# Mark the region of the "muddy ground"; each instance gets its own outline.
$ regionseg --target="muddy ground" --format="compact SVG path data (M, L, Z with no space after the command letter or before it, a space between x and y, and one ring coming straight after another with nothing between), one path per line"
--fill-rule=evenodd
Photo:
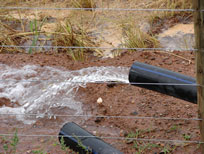
M0 134L13 133L17 127L19 134L42 134L57 135L63 124L67 122L74 121L82 127L96 135L103 136L110 136L131 137L131 132L135 138L160 139L171 140L196 141L200 139L199 129L197 121L174 120L134 119L125 119L121 118L113 119L104 118L100 119L92 118L69 118L57 117L57 119L39 118L35 124L29 125L24 125L20 122L17 122L14 117L1 116ZM129 85L116 85L112 87L106 84L88 84L85 88L81 87L78 91L75 99L84 103L84 113L95 115L134 116L138 116L149 117L153 116L162 117L187 118L197 118L197 105L155 92ZM176 52L171 53L146 51L142 52L131 52L123 51L121 57L104 59L98 58L93 56L89 56L86 62L75 62L68 57L65 53L51 54L35 54L31 55L25 54L0 54L0 63L16 67L23 66L26 64L34 64L42 67L47 66L58 67L62 67L69 70L75 70L92 66L123 66L130 67L134 61L138 61L157 66L194 77L195 77L195 54L192 52ZM109 143L121 151L128 154L139 152L142 153L178 153L176 154L186 153L193 154L200 153L199 145L194 143L182 143L172 142L168 143L159 141L153 142L145 142L130 140L124 140L104 139ZM33 150L41 150L50 154L61 153L65 153L65 151L61 150L56 137L23 137L19 136L19 142L16 153L33 153ZM62 114L65 109L57 108L55 113ZM96 103L100 96L103 100L102 104ZM2 154L3 149L0 149ZM2 143L6 142L1 140Z

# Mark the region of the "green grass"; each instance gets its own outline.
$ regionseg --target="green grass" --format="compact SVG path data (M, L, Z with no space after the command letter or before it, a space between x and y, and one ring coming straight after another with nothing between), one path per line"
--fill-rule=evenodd
M183 134L183 138L186 140L190 140L191 139L191 135L189 134Z
M147 142L141 141L137 141L138 138L144 138L148 136L151 136L151 133L155 130L149 129L144 129L146 130L141 129L137 129L137 130L129 132L126 139L127 143L132 145L132 148L136 150L136 154L144 154L149 153L153 151L158 152L158 153L163 152L164 154L173 153L177 147L176 145L166 144L162 143ZM133 138L136 140L131 140L127 138ZM131 141L133 142L128 142Z
M33 36L32 45L30 46L37 46L37 44L41 30L42 27L46 20L46 16L41 22L37 21L37 19L36 18L31 21L30 22L30 30L33 34ZM34 48L30 47L28 52L29 52L30 55L33 51L33 49Z
M0 147L2 146L5 154L15 154L17 149L17 146L19 142L18 134L17 130L16 130L12 138L9 138L5 136L0 137L1 144Z

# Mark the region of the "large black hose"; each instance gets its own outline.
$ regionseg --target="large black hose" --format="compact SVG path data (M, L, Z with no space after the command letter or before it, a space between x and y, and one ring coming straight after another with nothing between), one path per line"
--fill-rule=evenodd
M164 69L143 63L135 62L132 66L129 72L129 80L130 84L148 89L155 91L172 96L187 101L197 104L197 90L196 86L192 85L170 85L172 84L196 84L196 80L194 78L190 77L174 72ZM159 85L141 84L138 83L159 83ZM169 85L165 85L165 84L169 84Z
M77 152L79 152L79 154L88 154L86 153L93 154L123 154L123 153L117 150L110 145L106 143L99 138L94 136L90 133L83 129L79 126L76 124L72 122L68 122L70 123L66 123L61 129L59 135L59 140L62 144L62 140L66 146ZM62 139L63 136L63 140Z

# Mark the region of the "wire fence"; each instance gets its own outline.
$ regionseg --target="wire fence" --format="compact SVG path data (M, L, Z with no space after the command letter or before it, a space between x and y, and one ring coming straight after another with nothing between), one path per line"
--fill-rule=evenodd
M172 143L170 142L177 143L189 143L200 144L204 144L204 142L197 141L193 141L179 140L173 140L157 139L153 139L143 138L139 138L123 137L118 137L102 136L98 136L103 139L119 140L131 140L135 141L150 142L163 142ZM59 135L30 135L22 134L18 134L18 136L23 137L66 137L77 138L75 137L80 138L95 138L95 136L75 136L65 135L67 136L61 135L63 136ZM5 136L13 136L13 134L0 134L0 135Z
M53 115L45 114L34 114L24 113L20 114L16 113L0 113L0 116L7 116L5 115L12 116L29 116L44 117L44 116L51 117L72 117L89 118L99 118L116 119L146 119L163 120L176 120L193 121L200 121L203 119L195 118L182 118L166 117L151 117L135 116L116 116L100 115L76 115L76 114L71 115L67 115L51 114Z
M111 47L90 47L74 46L22 46L18 45L20 46L12 45L0 45L0 48L40 48L57 49L96 49L107 50L105 49L112 50L129 50L146 51L168 51L166 52L173 51L196 51L199 49L187 49L171 48L172 49L164 48L127 48Z
M195 10L193 9L153 9L125 8L56 8L34 7L1 7L0 5L0 9L5 10L80 10L103 11L135 11L160 12L195 12ZM100 47L93 47L71 46L25 46L19 45L21 46L13 45L0 45L0 48L38 48L61 49L99 49L103 50L107 49L112 50L128 50L147 51L145 50L154 51L168 51L166 52L173 51L196 51L199 49L181 49L151 48L134 48ZM101 115L66 115L54 114L51 116L56 117L69 117L92 118L99 118L116 119L120 118L121 119L139 119L162 120L174 120L195 121L201 121L204 119L196 118L185 118L163 117L155 117L133 116L123 116ZM153 85L157 86L161 85L170 86L190 86L203 87L203 85L196 84L189 84L167 83L135 83L113 82L99 82L101 81L93 82L73 82L64 80L63 82L67 82L78 84L108 84L108 83L124 85ZM103 139L126 140L131 140L149 142L163 142L184 143L188 143L203 144L204 142L196 141L176 140L172 140L144 138L131 138L127 137L99 136L99 137ZM20 114L10 113L0 113L0 116L33 116L37 117L42 116L49 116L51 115L43 114L34 114L24 113ZM45 135L41 134L37 135L33 134L29 135L23 134L18 134L18 136L23 137L59 137L59 135ZM19 82L62 82L61 80L22 80ZM18 80L12 80L6 79L4 80L0 80L0 84L2 82L14 82ZM13 136L13 134L0 134L0 136ZM73 136L75 137L94 137L92 136Z
M165 12L163 11L168 12L193 12L196 10L192 9L145 9L129 8L53 8L37 7L0 7L0 9L7 10L5 9L11 10L9 9L22 10L79 10L94 11L98 11L96 10L103 11L144 11L153 12L157 11L162 12L160 11ZM203 9L202 11L204 11Z

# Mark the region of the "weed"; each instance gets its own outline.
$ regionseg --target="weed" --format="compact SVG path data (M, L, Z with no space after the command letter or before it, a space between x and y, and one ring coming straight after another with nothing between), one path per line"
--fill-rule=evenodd
M135 142L134 141L134 146L133 147L137 150L136 154L140 154L145 152L147 150L151 150L153 148L158 148L159 146L159 145L151 143L146 144L142 142L139 143Z
M184 139L186 140L190 140L191 139L191 135L187 134L183 134Z
M68 149L67 148L65 144L64 137L62 136L60 140L61 149L64 150Z
M32 153L35 154L47 154L47 152L43 152L43 150L32 150Z
M172 131L176 131L178 128L178 126L176 125L174 125L170 127L171 132Z
M35 18L34 20L30 22L30 30L33 34L33 36L32 45L30 46L37 46L38 38L39 40L39 35L41 31L41 29L43 25L46 20L46 18L43 19L42 22L38 23L37 19ZM30 47L28 53L30 53L31 54L33 49L34 48Z
M162 153L166 154L171 153L176 149L176 146L173 146L167 145L163 147L162 152Z
M7 154L15 154L16 152L17 144L19 143L19 139L17 134L17 130L16 130L13 137L11 139L5 138L7 137L2 137L2 141L0 143L2 144L4 152Z

